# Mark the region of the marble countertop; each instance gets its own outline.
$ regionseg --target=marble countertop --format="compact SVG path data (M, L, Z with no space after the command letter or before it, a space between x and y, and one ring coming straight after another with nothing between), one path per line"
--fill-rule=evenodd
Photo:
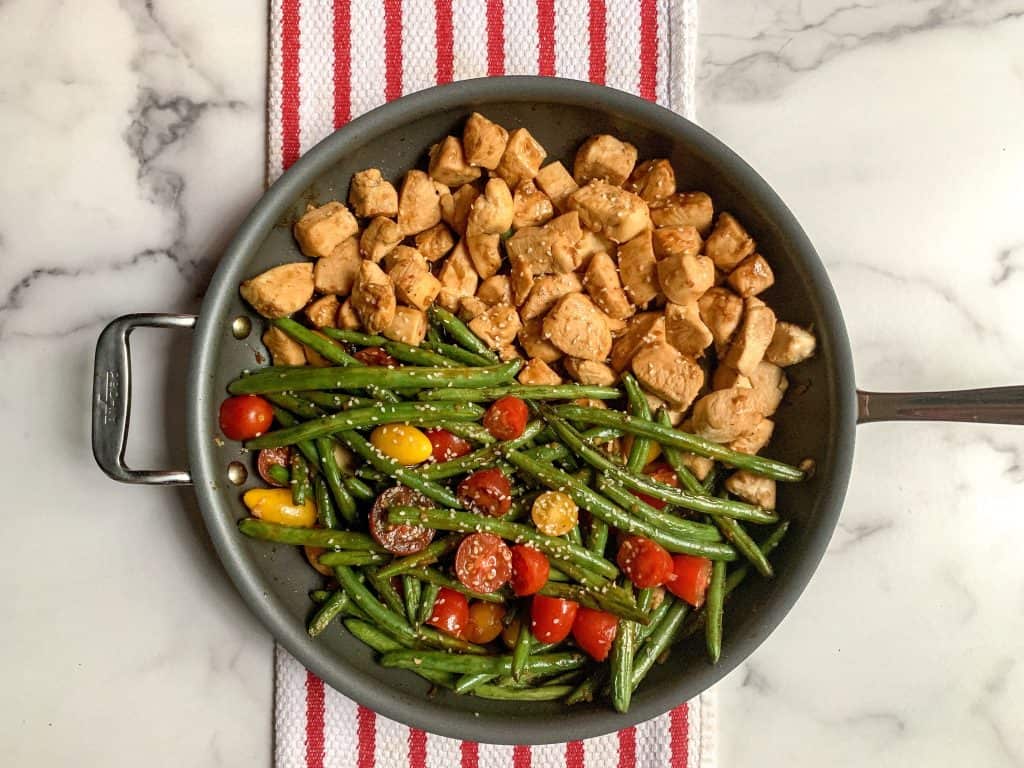
M264 161L265 6L227 0L63 3L8 0L0 5L0 356L6 382L0 394L7 434L1 453L9 490L2 514L9 544L1 561L0 748L8 765L268 765L271 739L271 640L236 597L208 544L189 491L117 485L99 473L88 450L93 343L104 323L131 311L194 311L222 247L262 189ZM910 390L1024 383L1024 104L1024 2L713 0L702 12L698 105L700 122L731 145L769 180L801 220L828 266L849 325L859 382L865 388ZM1024 537L1024 430L1006 427L900 424L861 427L849 500L828 554L802 600L767 644L720 685L720 754L724 766L1024 765L1024 580L1019 543ZM180 424L188 335L139 331L134 338L137 379L129 459L139 465L184 463Z

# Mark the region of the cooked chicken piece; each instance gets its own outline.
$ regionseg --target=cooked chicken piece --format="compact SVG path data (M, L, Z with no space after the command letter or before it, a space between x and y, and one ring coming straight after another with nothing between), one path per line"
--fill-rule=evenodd
M718 217L715 227L705 243L705 254L712 259L717 267L725 272L729 272L755 250L755 243L739 222L730 214L726 212L721 212Z
M306 364L305 354L302 345L276 326L271 326L262 336L263 343L270 353L273 366L297 366Z
M735 387L740 388L752 388L753 385L750 378L724 364L717 366L712 376L712 383L711 388L714 390L726 389Z
M503 362L508 362L517 359L522 359L522 355L520 351L513 342L499 348L497 352L499 359Z
M752 431L764 415L761 409L760 399L752 388L731 388L714 391L701 397L694 406L692 418L693 428L695 434L718 443L727 443Z
M422 265L414 258L408 258L398 261L388 274L393 282L397 298L406 304L416 309L425 310L433 303L441 289L441 283L426 267Z
M776 319L772 310L762 301L755 297L750 297L744 300L743 320L731 344L723 362L741 373L750 377L763 357L772 339L776 325Z
M336 320L336 326L341 329L350 330L358 330L361 326L361 322L353 306L351 298L348 298L340 305Z
M525 321L517 336L519 342L529 357L537 358L549 363L555 362L562 357L562 352L543 336L543 318L537 318Z
M353 306L367 332L373 334L381 332L391 324L395 317L397 303L394 285L389 277L378 265L371 261L363 260L351 294Z
M745 470L740 470L730 475L723 484L727 491L743 500L767 510L774 510L776 505L776 481Z
M491 306L474 296L465 296L460 299L459 306L458 317L465 322L467 322L481 315L488 310Z
M714 212L712 198L704 192L688 192L675 194L652 205L651 212L651 217L656 227L673 227L694 226L702 237L706 237L711 231Z
M421 270L428 270L429 266L427 261L423 255L416 249L412 247L404 245L399 245L384 258L383 265L384 270L390 274L393 269L401 262L410 262L417 268Z
M427 329L427 318L425 312L409 307L397 306L394 317L390 324L380 332L387 338L413 346L419 346L425 337Z
M478 233L469 235L464 239L472 264L480 277L485 279L496 274L500 268L502 259L500 248L500 235Z
M455 243L452 233L444 223L440 223L418 234L414 237L416 248L424 257L427 261L432 262L438 261L450 252Z
M467 120L463 133L463 148L466 161L471 165L493 170L497 167L505 151L509 136L507 130L478 113L474 112Z
M414 235L436 225L441 220L440 201L441 190L427 174L418 170L411 170L406 173L399 196L398 223L404 236Z
M785 321L777 322L769 347L765 354L765 359L776 365L784 367L797 364L811 357L814 353L816 346L816 340L813 334L799 326Z
M603 235L616 243L628 241L646 229L652 228L647 204L637 195L596 179L573 193L569 200L570 207L579 212L581 224L588 229Z
M512 294L510 281L508 275L494 275L481 283L476 292L476 297L489 306L500 304L512 304Z
M685 410L697 395L704 383L704 373L701 367L690 357L684 355L668 343L658 342L642 345L633 358L631 366L634 374L645 388L678 409Z
M682 255L669 257L658 261L657 270L659 281L662 291L670 301L682 304L698 300L714 283L715 270L713 262L705 256Z
M520 384L535 385L556 385L562 383L562 378L543 360L539 358L531 358L522 369L517 378Z
M578 277L575 273L570 272L562 275L549 275L538 278L534 283L527 299L520 308L520 315L524 321L538 317L548 312L560 298L568 294L581 292L583 287Z
M471 182L479 178L481 173L480 168L468 164L465 158L462 145L458 138L452 136L448 136L439 143L433 146L429 152L429 166L428 173L433 179L449 187L457 187Z
M373 168L355 173L350 184L348 201L357 217L364 218L371 218L379 216L392 217L397 215L398 209L398 197L397 192L391 183L384 179L379 169Z
M496 169L496 174L505 180L510 188L515 188L520 183L534 178L546 156L545 150L525 128L516 128L509 136L507 144Z
M713 334L716 350L721 355L739 325L743 310L743 300L724 287L714 287L709 289L698 301L701 319Z
M240 287L240 294L260 315L272 319L286 316L303 308L313 295L314 287L313 264L308 262L284 264L273 268L242 283Z
M464 242L460 240L445 261L438 275L441 285L441 290L438 295L437 302L446 309L453 312L458 310L460 299L464 296L472 296L476 293L479 277L470 260L468 252Z
M545 193L538 188L534 181L530 180L522 182L517 186L513 197L514 215L512 223L513 230L529 226L539 226L550 220L554 215L554 208L551 200Z
M314 281L315 289L318 293L348 295L350 292L361 262L357 241L355 237L350 237L337 246L330 254L317 260L314 266Z
M612 346L612 336L604 321L604 315L587 297L580 293L571 293L560 298L544 319L543 328L544 335L566 355L589 360L603 361L607 358Z
M575 181L581 186L593 180L598 179L614 185L621 186L632 172L637 159L637 147L606 134L600 134L588 138L579 149L575 155L573 174Z
M329 367L335 364L308 345L303 344L303 351L307 364L313 367ZM322 333L314 332L322 338L327 339Z
M604 386L612 386L618 381L618 374L609 366L602 362L581 359L572 357L565 359L564 366L567 374L574 380L582 384Z
M656 257L660 259L669 257L685 255L695 256L700 253L703 242L695 227L667 227L655 229L652 235L652 243Z
M492 349L499 349L513 342L522 325L520 318L514 307L506 305L498 305L489 309L469 322L469 328Z
M378 263L392 250L401 243L403 236L402 232L398 224L389 218L377 217L372 220L363 232L359 241L359 250L362 257Z
M629 367L630 361L641 347L665 341L665 321L661 312L645 312L636 315L627 322L627 327L623 334L616 339L611 354L610 365L617 372L621 372Z
M294 225L294 234L303 254L312 258L319 258L329 255L338 244L358 233L359 228L355 217L343 203L332 201L322 206L310 209Z
M629 191L636 193L650 205L652 205L673 195L676 190L676 183L674 171L670 162L665 159L656 159L643 162L634 169L624 187Z
M572 272L577 267L577 253L572 244L560 230L550 228L557 219L541 227L526 227L517 231L505 244L510 261L514 267L517 260L524 268L528 269L531 276L538 276L543 274ZM513 286L517 280L513 275Z
M617 248L616 244L602 235L586 230L582 230L582 236L575 245L579 261L581 267L585 267L589 265L590 258L597 253L615 254Z
M511 228L514 215L514 208L513 197L507 184L501 178L493 178L488 181L483 194L475 199L471 207L467 224L467 235L471 236L478 233L491 234L502 234Z
M774 284L774 275L768 263L760 254L754 253L743 260L732 270L727 279L728 283L741 297L756 296Z
M601 310L614 319L622 320L630 316L635 312L635 308L629 301L622 287L614 261L607 253L597 253L592 256L583 281L584 286L591 297Z
M618 246L618 264L620 276L626 294L636 305L643 305L656 297L661 292L657 276L656 259L654 255L651 230L649 230Z
M754 455L764 448L770 440L774 429L774 422L770 419L764 418L749 432L728 443L730 449L743 453Z
M697 358L702 357L707 347L711 345L713 341L712 333L703 322L700 317L697 301L690 301L685 304L667 303L665 310L665 318L666 340L682 353Z
M784 371L778 366L766 361L760 361L749 378L752 387L759 397L762 412L766 416L771 416L776 412L788 387L788 381Z
M628 326L628 319L620 319L614 318L602 312L602 317L614 339L616 339L624 333Z
M703 482L707 477L714 467L714 461L710 458L691 453L683 453L681 458L683 463L699 481Z
M557 210L566 211L569 197L578 189L578 185L561 162L556 161L545 166L538 171L535 177L536 184L551 200Z
M518 306L525 302L534 284L531 262L526 256L509 252L509 271L510 283L514 305Z
M440 202L442 220L456 233L460 236L465 236L467 229L468 217L472 205L480 193L473 185L462 185L457 191L441 195Z
M330 294L321 297L307 305L305 309L305 313L311 324L316 328L331 327L335 326L340 303L336 295Z

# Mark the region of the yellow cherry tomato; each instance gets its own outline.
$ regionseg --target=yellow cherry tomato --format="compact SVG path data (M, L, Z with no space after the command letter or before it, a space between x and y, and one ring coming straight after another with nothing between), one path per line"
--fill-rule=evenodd
M547 491L537 497L533 504L531 511L532 520L539 531L550 536L558 536L568 533L578 523L578 507L569 495L556 491Z
M504 628L502 621L505 615L505 607L499 604L482 601L475 601L469 605L469 621L467 629L467 638L470 642L485 644L495 640Z
M426 460L432 453L432 444L425 434L415 427L401 424L389 424L380 426L373 430L370 441L374 447L386 456L406 466L418 464Z
M300 505L293 504L291 489L285 488L277 489L257 488L246 492L242 499L254 517L268 522L297 527L313 527L316 522L316 508L311 499Z

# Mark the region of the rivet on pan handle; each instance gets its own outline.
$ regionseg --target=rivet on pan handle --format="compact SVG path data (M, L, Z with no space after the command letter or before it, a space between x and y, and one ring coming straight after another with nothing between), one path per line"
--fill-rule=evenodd
M858 391L858 424L883 421L932 421L965 422L1016 425L1024 425L1024 385L993 388L915 393L882 393Z
M94 456L101 469L112 478L121 482L138 484L175 485L192 484L190 472L186 470L134 470L125 465L124 456L128 432L131 397L131 368L129 336L136 327L193 329L197 318L192 315L150 314L133 314L117 318L104 329L97 342L94 373L92 427L92 443Z

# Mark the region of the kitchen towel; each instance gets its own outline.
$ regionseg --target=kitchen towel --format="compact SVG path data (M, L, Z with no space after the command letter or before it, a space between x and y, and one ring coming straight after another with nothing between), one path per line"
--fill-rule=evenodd
M272 182L297 159L327 135L361 113L408 93L455 80L509 74L548 75L586 80L629 91L693 118L696 53L696 0L270 0L267 182ZM655 719L603 737L546 746L502 746L446 738L407 727L364 708L324 684L279 646L275 658L275 765L279 768L598 768L713 768L715 757L714 695L707 693Z

